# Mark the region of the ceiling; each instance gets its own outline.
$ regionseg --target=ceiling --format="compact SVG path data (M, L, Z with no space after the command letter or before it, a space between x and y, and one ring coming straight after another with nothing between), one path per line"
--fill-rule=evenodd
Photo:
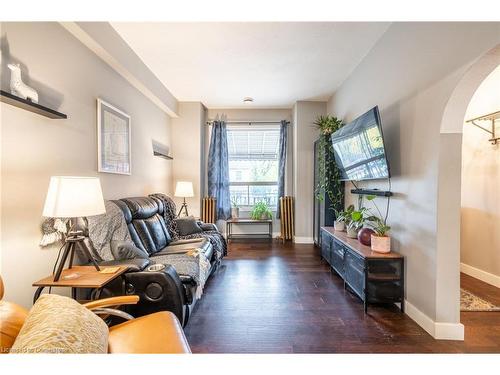
M158 78L179 101L200 101L210 108L290 108L298 100L327 100L353 70L387 29L391 23L367 22L363 23L321 22L301 23L147 23L110 23L114 28ZM254 104L243 104L243 97L254 97Z

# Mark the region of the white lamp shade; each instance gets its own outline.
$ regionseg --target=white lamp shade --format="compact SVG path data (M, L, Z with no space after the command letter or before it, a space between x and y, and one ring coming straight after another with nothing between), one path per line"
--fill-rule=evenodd
M194 197L193 187L192 182L178 181L176 185L176 188L174 196L179 197L184 197L182 198L189 197Z
M50 180L49 187L43 211L43 217L66 218L86 217L103 214L106 212L99 178L93 177L52 176Z

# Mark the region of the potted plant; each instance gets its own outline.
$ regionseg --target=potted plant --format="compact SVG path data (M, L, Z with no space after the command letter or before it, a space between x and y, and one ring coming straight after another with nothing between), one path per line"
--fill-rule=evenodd
M336 218L334 222L334 227L335 231L345 231L346 225L349 221L349 218L351 214L354 210L354 205L349 205L346 210L341 211L335 210L335 216Z
M360 209L352 211L350 215L350 219L348 224L347 225L347 236L350 238L357 238L358 232L364 226L366 219L365 215L368 211L365 207L361 207Z
M239 206L237 202L236 198L232 197L234 198L231 201L232 208L231 209L231 217L234 218L238 218L239 216Z
M324 202L326 198L329 205L325 205L325 209L330 209L337 213L341 211L344 206L344 184L341 180L341 174L335 162L333 148L331 141L331 134L340 129L343 125L341 120L333 116L328 115L326 116L318 116L314 123L319 132L319 137L317 147L317 180L314 192L317 200Z
M370 223L375 233L371 234L371 247L372 251L383 253L388 253L391 251L390 244L390 237L387 233L390 231L391 227L386 224L386 218L381 219L383 217L377 205L373 202L374 206L377 211L379 216L371 216L367 219ZM373 196L368 196L367 199L372 201L377 197Z
M268 206L266 202L262 201L256 203L253 207L250 215L251 219L258 220L263 220L272 219L272 212Z
M391 227L386 224L384 220L377 218L377 220L373 222L372 226L375 233L371 235L371 247L372 251L383 253L388 253L391 251L390 244L390 237L388 233Z

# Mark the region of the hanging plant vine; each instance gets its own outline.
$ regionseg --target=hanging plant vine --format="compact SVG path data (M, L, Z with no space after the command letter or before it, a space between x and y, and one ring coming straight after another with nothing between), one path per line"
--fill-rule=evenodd
M315 187L315 193L318 200L323 201L326 194L331 203L328 209L334 210L336 215L343 210L344 200L344 187L342 181L340 180L341 176L340 172L336 165L333 154L333 149L331 141L331 134L340 129L343 125L342 121L333 116L319 116L314 123L320 131L320 135L318 145L318 181Z

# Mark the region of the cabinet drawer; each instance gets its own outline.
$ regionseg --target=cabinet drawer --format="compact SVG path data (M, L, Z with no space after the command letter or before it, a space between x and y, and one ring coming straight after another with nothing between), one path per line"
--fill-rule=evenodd
M321 236L321 254L324 259L330 264L331 264L331 246L332 240L331 238L326 232L322 231Z
M345 257L345 266L344 270L345 274L345 280L352 289L364 300L364 292L365 276L364 263L363 259L361 259L353 255L349 252L346 252Z
M344 270L344 266L345 250L343 246L338 241L334 240L332 242L331 259L331 263L332 267L337 271L335 272L339 273L343 278L345 273Z

